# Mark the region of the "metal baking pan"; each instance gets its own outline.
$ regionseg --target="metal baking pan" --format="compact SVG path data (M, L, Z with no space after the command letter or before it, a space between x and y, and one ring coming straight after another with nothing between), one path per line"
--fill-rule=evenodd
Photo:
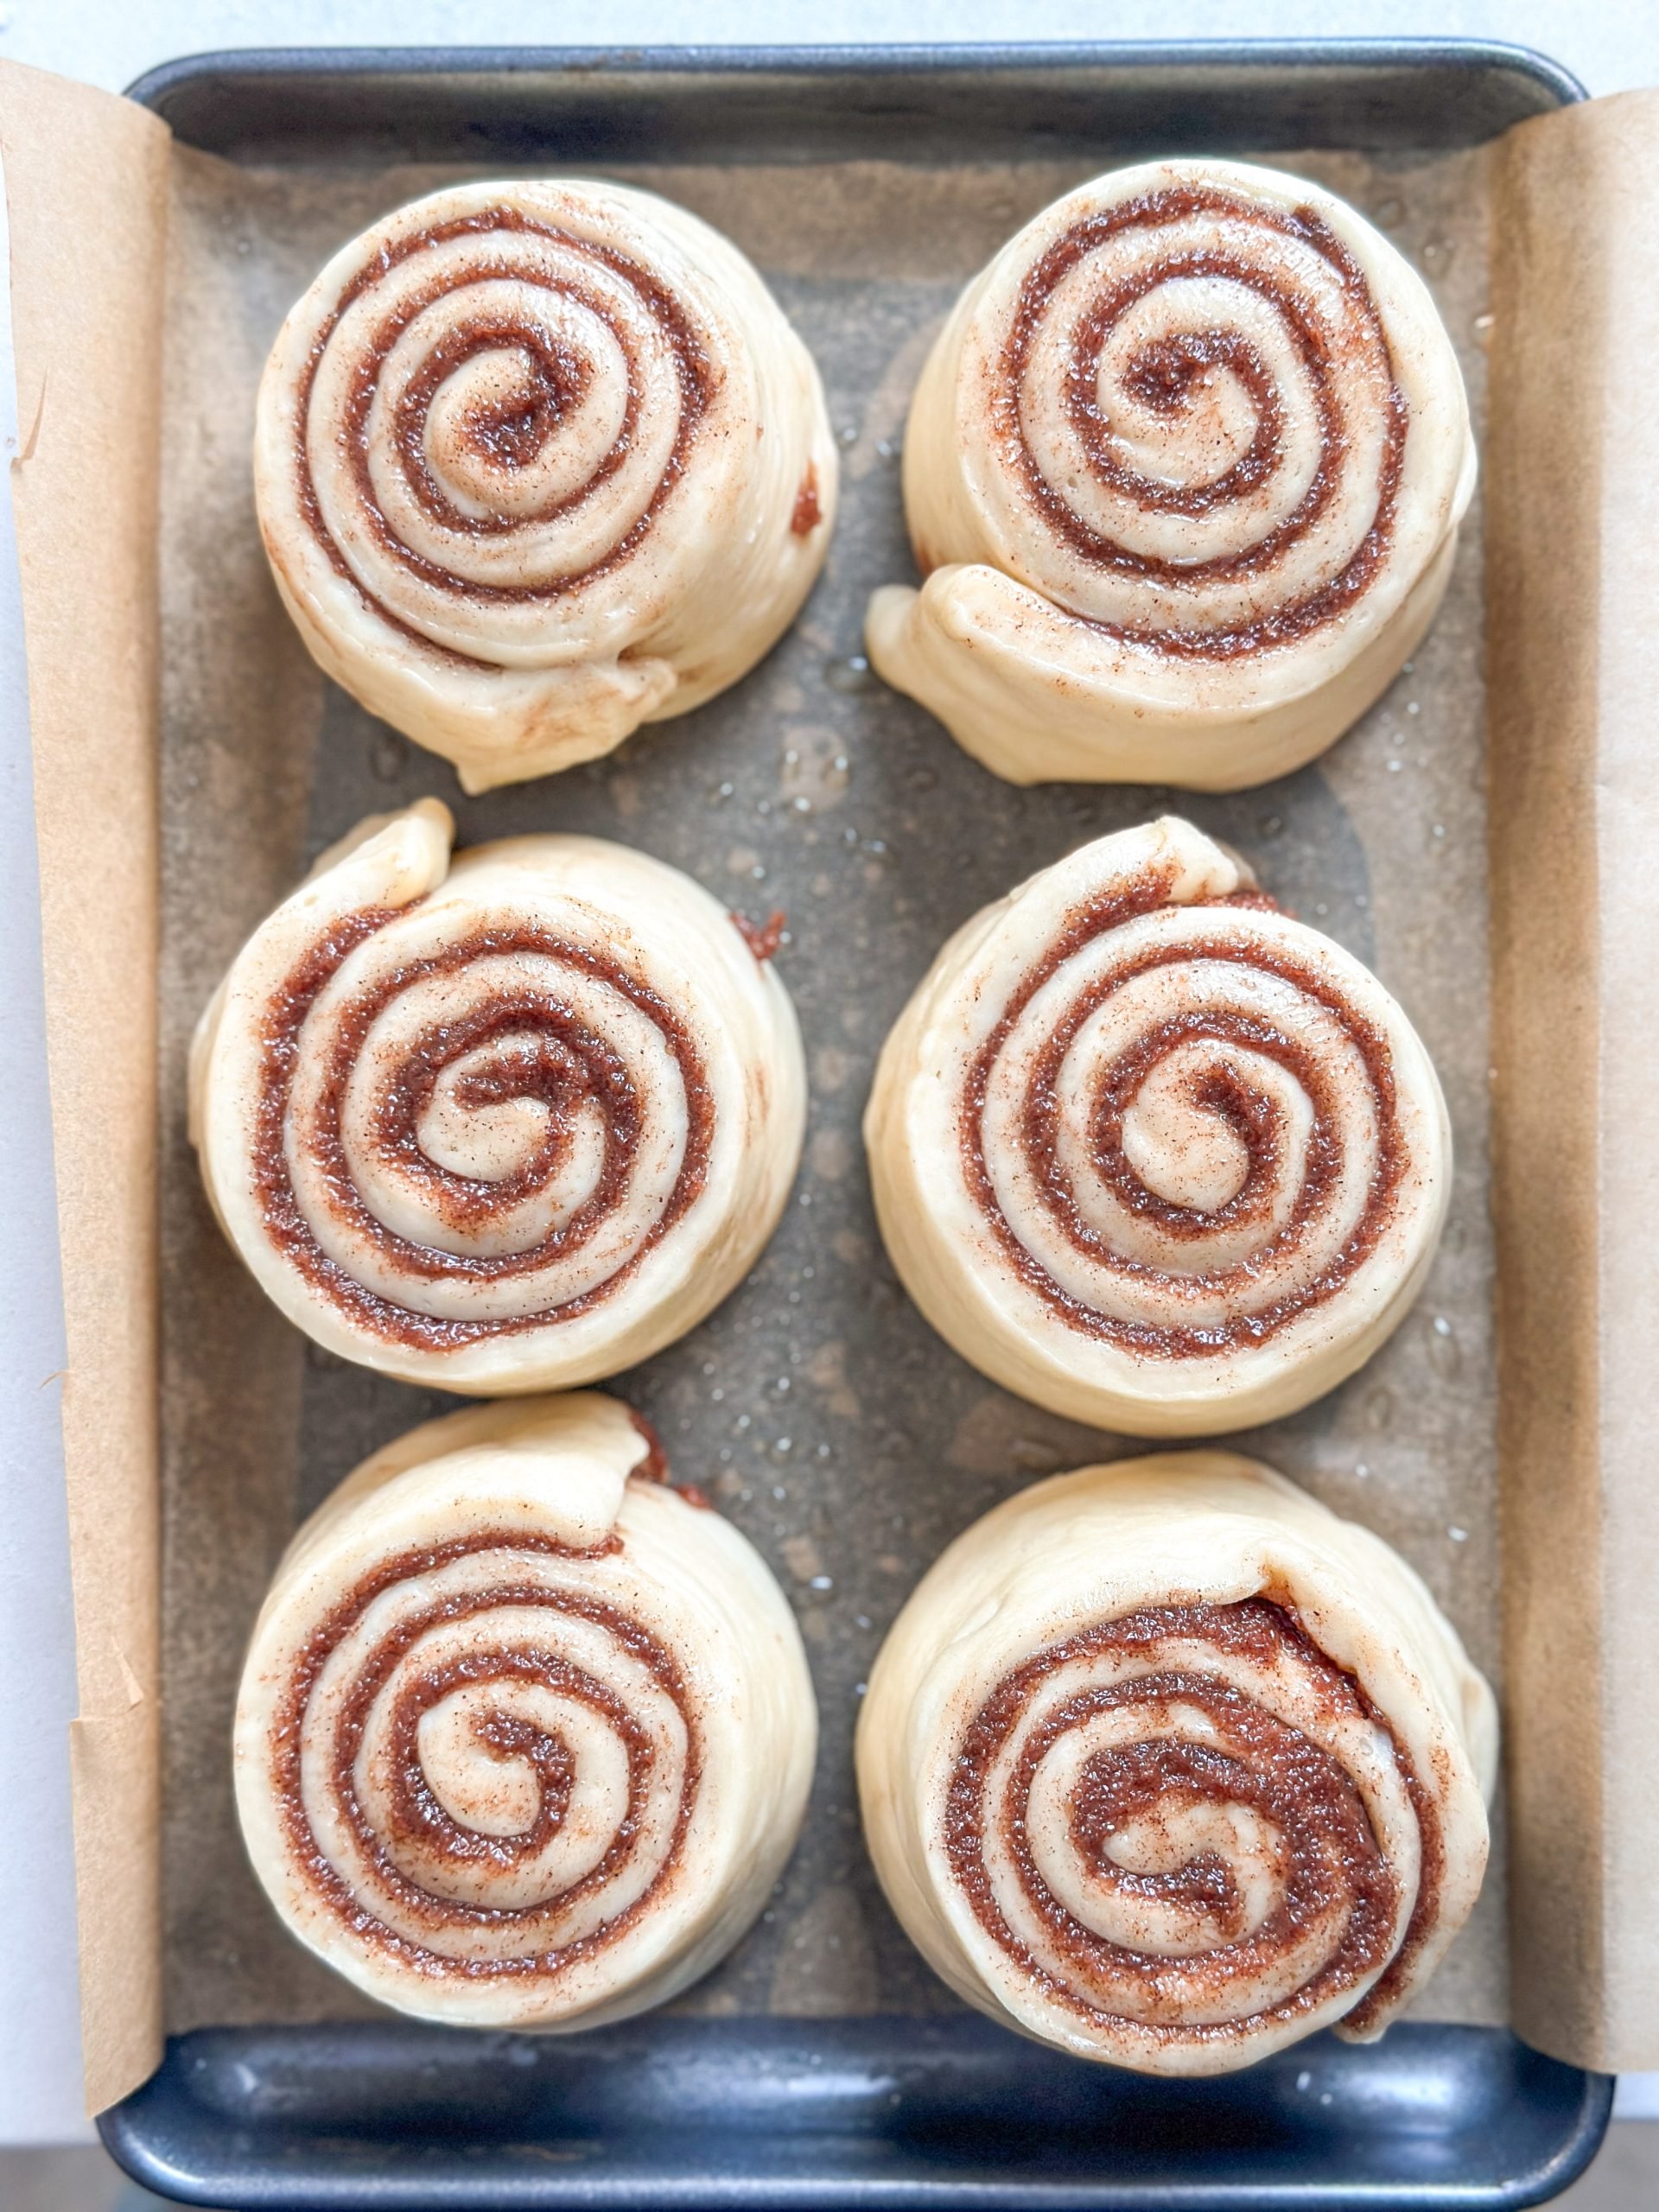
M459 2033L395 2021L204 2030L173 2039L158 2074L99 2122L108 2148L131 2175L166 2197L219 2208L671 2208L677 2212L781 2206L994 2212L999 2208L1517 2208L1553 2196L1588 2164L1607 2126L1612 2082L1540 2056L1503 2030L1401 2024L1373 2049L1319 2037L1239 2075L1165 2083L1070 2060L963 2012L917 2018L652 2017L569 2040ZM131 88L184 142L238 162L599 163L874 157L911 162L1130 156L1161 149L1428 150L1477 145L1520 119L1584 96L1565 71L1522 49L1478 44L1378 42L639 51L490 49L257 52L197 57L163 66Z

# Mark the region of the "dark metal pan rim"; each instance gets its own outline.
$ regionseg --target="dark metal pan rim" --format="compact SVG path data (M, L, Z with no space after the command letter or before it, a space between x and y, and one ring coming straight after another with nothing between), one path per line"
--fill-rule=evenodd
M126 96L160 111L178 86L216 76L350 76L392 73L402 77L538 73L758 75L909 74L1108 68L1141 73L1174 69L1302 69L1322 72L1427 67L1478 73L1497 70L1533 79L1555 105L1587 98L1586 88L1569 70L1534 49L1508 41L1426 38L1394 39L1038 41L813 45L552 46L269 48L212 49L158 65L132 82Z

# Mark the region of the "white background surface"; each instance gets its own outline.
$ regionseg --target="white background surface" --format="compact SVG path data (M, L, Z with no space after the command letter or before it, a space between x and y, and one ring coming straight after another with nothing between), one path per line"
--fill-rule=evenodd
M1154 29L1159 38L1471 37L1534 46L1569 67L1596 95L1659 81L1659 0L1160 0L1155 10L1101 0L602 0L577 7L551 0L0 0L0 54L118 91L158 62L204 49L276 45L639 44L1128 39ZM1629 2079L1621 2091L1621 2111L1659 2117L1659 2075ZM14 2037L31 2036L27 2009L0 2019L0 2069L10 2069ZM42 2139L62 2139L62 2130L45 2117L50 2097L41 2099Z
M0 984L9 1012L0 1052L0 1673L9 1689L0 1716L0 1776L10 1825L10 1878L29 1908L0 1953L0 2143L61 2135L79 2120L80 2063L69 1748L76 1702L73 1611L60 1402L67 1356L58 1254L25 650L10 464L19 448L9 283L0 282ZM0 175L0 276L9 264L7 213Z
M162 60L209 48L296 44L615 44L1125 39L1152 34L1161 39L1400 36L1484 38L1535 46L1572 69L1594 94L1659 81L1659 0L1159 0L1155 7L1113 0L0 0L0 54L118 90Z

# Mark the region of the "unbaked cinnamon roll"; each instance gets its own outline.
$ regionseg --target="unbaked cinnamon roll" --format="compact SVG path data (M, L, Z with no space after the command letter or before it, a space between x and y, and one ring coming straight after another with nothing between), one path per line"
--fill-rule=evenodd
M1086 1468L1024 1491L974 1525L941 1556L904 1607L873 1668L856 1738L860 1789L868 1844L887 1897L913 1942L957 1993L1007 2024L1084 2057L1176 2075L1230 2071L1326 2025L1355 2040L1372 2039L1432 1973L1474 1904L1485 1865L1497 1732L1492 1695L1416 1573L1379 1538L1337 1517L1272 1470L1227 1452L1193 1452Z
M1278 1418L1332 1388L1367 1359L1405 1316L1433 1258L1450 1190L1450 1126L1433 1067L1406 1016L1374 976L1338 944L1274 906L1241 860L1180 819L1166 818L1090 843L975 917L947 944L886 1041L864 1123L878 1217L894 1267L923 1313L963 1357L1007 1389L1075 1420L1140 1434L1205 1434Z
M689 213L630 188L564 181L463 184L393 213L334 257L283 326L259 391L254 471L262 528L278 588L315 659L369 709L454 763L468 791L534 777L610 751L641 723L684 713L736 681L767 652L798 611L826 554L837 486L836 453L813 362L753 267L730 243Z
M779 1586L748 1541L698 1497L663 1486L660 1455L624 1405L594 1393L469 1409L407 1433L363 1465L299 1532L279 1568L253 1634L236 1713L235 1775L240 1821L255 1871L289 1929L367 1994L407 2012L453 2024L556 2031L622 2018L671 1996L715 1964L760 1911L799 1828L813 1764L817 1718L800 1637Z
M806 1092L798 1028L763 938L676 869L624 847L579 836L518 837L450 855L451 817L433 800L362 824L251 938L204 1016L192 1052L192 1130L209 1194L232 1243L282 1311L328 1350L409 1381L483 1395L565 1387L620 1370L687 1332L740 1281L776 1225L799 1158Z
M969 753L1009 780L1142 781L1211 790L1238 789L1291 771L1320 753L1376 699L1423 635L1443 594L1477 466L1460 369L1427 290L1398 251L1342 200L1298 177L1207 159L1152 163L1113 173L1070 193L1027 226L967 289L925 366L905 435L904 497L923 587L878 591L867 623L870 658L885 679L936 713Z

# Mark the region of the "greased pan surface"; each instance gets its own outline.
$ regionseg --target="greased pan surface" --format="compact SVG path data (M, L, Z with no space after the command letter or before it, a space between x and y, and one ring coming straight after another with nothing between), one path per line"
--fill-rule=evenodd
M1074 2064L957 2012L886 1915L860 1846L849 1751L861 1680L916 1576L957 1529L1036 1473L1137 1447L1052 1420L992 1389L948 1353L899 1294L874 1236L856 1125L880 1038L941 940L967 913L1077 842L1170 804L1163 791L1007 788L976 768L922 711L872 683L857 656L868 590L909 573L895 467L906 397L928 338L960 284L1025 217L1082 175L1155 149L1276 154L1357 199L1425 269L1477 387L1484 256L1482 140L1579 92L1554 67L1507 49L1370 46L662 54L325 53L209 57L163 68L134 90L214 161L179 155L164 542L167 1623L169 2018L180 2031L161 2075L105 2121L111 2146L153 2187L218 2206L891 2204L1521 2204L1563 2187L1600 2139L1610 2086L1524 2051L1505 2031L1502 1872L1430 1999L1456 2026L1407 2023L1375 2050L1316 2042L1230 2081L1174 2088ZM243 1279L206 1214L178 1113L182 1040L226 958L307 859L358 817L430 791L457 804L464 840L555 827L621 837L692 871L734 906L791 915L781 970L803 1016L815 1095L807 1163L783 1230L750 1281L696 1335L615 1386L657 1422L682 1476L704 1483L777 1566L800 1611L824 1714L824 1751L804 1844L760 1927L677 2012L567 2043L448 2036L365 2014L275 1927L245 1872L229 1806L227 1716L246 1627L286 1533L361 1455L445 1402L310 1356ZM506 168L619 173L696 207L752 253L820 360L842 443L847 503L826 576L792 636L733 693L586 771L461 804L450 774L321 685L276 607L252 527L243 422L276 323L335 243L446 174ZM1460 1152L1452 1232L1420 1313L1364 1376L1249 1445L1391 1539L1421 1568L1487 1668L1496 1664L1478 529L1470 530L1446 612L1414 668L1325 762L1259 792L1173 804L1246 851L1279 896L1376 964L1422 1027L1447 1083Z

